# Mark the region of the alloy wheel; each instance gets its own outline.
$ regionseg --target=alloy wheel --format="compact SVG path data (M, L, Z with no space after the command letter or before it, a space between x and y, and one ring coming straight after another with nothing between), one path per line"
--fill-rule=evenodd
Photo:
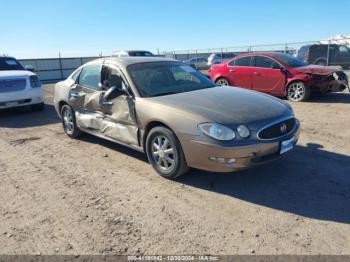
M305 94L305 90L303 85L299 83L294 83L290 85L288 89L288 98L293 101L299 101L303 98Z
M74 129L74 125L72 113L69 109L65 109L63 113L63 119L64 127L67 133L71 134L72 132L73 134Z
M153 138L152 142L152 146L151 150L153 161L157 164L159 168L165 171L168 171L175 167L175 157L174 150L171 145L169 141L165 136L160 135Z
M229 86L229 82L225 79L224 78L220 78L220 79L216 81L216 84L222 86Z

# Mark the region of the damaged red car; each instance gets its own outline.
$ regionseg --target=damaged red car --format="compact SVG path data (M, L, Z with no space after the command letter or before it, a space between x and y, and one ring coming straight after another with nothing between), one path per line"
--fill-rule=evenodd
M208 74L213 81L219 85L235 86L258 91L280 97L286 97L290 100L296 102L308 100L313 93L318 93L325 94L331 92L336 92L345 90L348 86L348 77L344 72L335 67L331 67L312 65L308 65L294 57L283 53L271 52L261 52L257 53L248 53L239 55L234 58L212 67L208 70Z

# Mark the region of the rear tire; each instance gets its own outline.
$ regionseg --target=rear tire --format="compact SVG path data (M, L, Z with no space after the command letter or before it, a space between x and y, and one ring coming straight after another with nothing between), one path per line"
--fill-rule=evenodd
M221 77L223 78L220 78L215 81L216 85L223 86L230 86L230 85L229 81L225 78Z
M160 176L169 179L174 179L180 176L185 174L189 169L186 162L184 154L181 147L180 143L173 132L167 128L159 126L152 129L149 133L146 140L146 153L149 161Z
M45 104L43 103L39 103L41 104L37 104L31 105L31 110L35 112L43 111L45 107Z
M287 86L287 96L288 100L295 102L303 102L308 100L310 96L310 88L300 81L296 82L293 82Z
M75 138L81 135L82 134L81 130L77 127L75 115L73 108L66 104L67 105L63 105L61 109L61 115L62 123L64 131L69 137L74 138Z

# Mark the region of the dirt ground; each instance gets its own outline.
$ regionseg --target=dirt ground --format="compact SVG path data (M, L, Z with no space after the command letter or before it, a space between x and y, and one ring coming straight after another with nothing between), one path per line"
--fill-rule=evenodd
M302 124L301 137L297 148L278 161L247 171L229 174L217 174L195 170L173 182L160 178L148 163L144 155L119 145L86 135L75 141L64 135L60 122L52 106L52 85L46 85L45 89L47 106L44 112L36 113L23 110L3 111L0 115L0 254L220 254L350 254L350 93L340 93L314 98L309 102L291 104Z

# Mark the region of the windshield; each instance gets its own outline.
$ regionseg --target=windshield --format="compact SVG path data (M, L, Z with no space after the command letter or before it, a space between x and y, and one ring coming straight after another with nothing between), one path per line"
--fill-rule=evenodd
M143 63L131 65L127 68L130 75L139 92L142 97L152 97L186 92L215 87L215 84L204 75L191 67L182 63L172 62L151 62L149 63Z
M23 66L19 63L16 59L8 57L0 57L0 71L15 70L24 70Z
M298 67L306 66L307 64L301 60L298 59L290 55L285 54L281 53L282 54L276 54L276 57L283 63L289 67L295 68Z
M129 56L154 56L151 52L145 51L129 51Z

